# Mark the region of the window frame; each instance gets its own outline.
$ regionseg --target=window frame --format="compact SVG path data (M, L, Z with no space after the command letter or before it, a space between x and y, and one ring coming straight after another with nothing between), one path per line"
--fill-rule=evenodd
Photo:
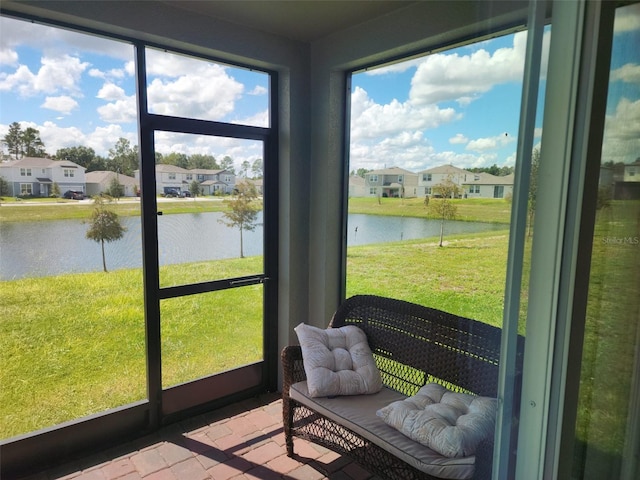
M95 414L0 441L3 457L3 473L11 471L21 472L37 458L40 466L57 462L63 457L113 444L125 438L139 437L142 432L155 431L164 425L190 416L197 411L211 410L238 400L276 389L278 368L277 318L278 312L278 256L279 234L278 205L278 110L274 106L278 105L279 73L260 65L242 64L234 60L221 58L198 51L180 50L166 45L65 22L2 10L3 16L127 43L133 47L137 77L136 90L140 155L142 159L140 167L140 188L153 194L141 195L145 316L147 376L147 399L103 411ZM162 298L169 298L174 292L160 293L158 277L157 227L155 158L150 147L154 131L165 128L170 131L175 128L186 133L201 133L204 124L214 124L222 130L222 136L256 139L264 141L264 226L264 276L255 281L263 284L265 304L264 309L264 356L261 385L249 390L230 392L206 403L171 414L163 414L161 395L163 391L160 375L159 303ZM270 77L269 127L254 127L246 125L185 119L182 127L176 127L176 118L142 112L146 103L146 86L142 80L144 76L144 50L148 47L169 51L225 65L262 72ZM184 397L200 393L197 389L184 391ZM202 290L201 284L186 289L195 293ZM33 183L24 183L29 189L33 191ZM31 176L31 169L25 169L25 176Z

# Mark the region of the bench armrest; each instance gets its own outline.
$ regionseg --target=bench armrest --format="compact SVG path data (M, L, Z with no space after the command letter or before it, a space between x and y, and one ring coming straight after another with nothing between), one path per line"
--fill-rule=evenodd
M288 396L290 386L295 383L306 380L302 355L302 348L298 345L292 345L284 348L281 354L281 358L283 370L283 392Z

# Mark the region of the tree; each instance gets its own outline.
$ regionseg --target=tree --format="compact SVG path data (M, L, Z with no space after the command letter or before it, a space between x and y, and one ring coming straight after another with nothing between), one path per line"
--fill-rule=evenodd
M461 192L461 187L457 184L449 177L440 183L433 186L433 191L439 198L435 199L429 203L429 208L433 208L436 214L441 221L439 246L443 247L443 241L444 225L446 220L454 219L457 213L457 207L452 201L452 199L458 197Z
M194 154L189 157L189 169L204 169L217 170L221 168L213 155L203 154Z
M241 164L241 168L239 173L241 177L247 178L248 176L249 170L251 169L251 165L249 161L248 160L244 160Z
M93 199L95 207L92 213L90 221L90 226L86 234L86 238L93 240L101 244L103 271L107 273L106 260L104 246L105 242L111 242L120 239L124 234L126 227L122 226L119 220L118 214L113 211L108 209L103 198L98 196Z
M0 176L0 197L9 196L11 195L11 191L9 182L4 178L5 177Z
M36 129L31 127L27 127L24 131L22 135L22 144L23 156L30 157L42 157L46 156L44 144L41 139L39 131Z
M93 148L82 146L76 146L72 147L68 147L56 150L55 159L71 161L85 168L89 171L101 170L104 168L92 168L99 166L97 160L96 154Z
M537 187L538 173L540 158L540 150L536 148L532 152L531 162L530 181L528 196L528 235L531 236L534 215L536 207Z
M233 159L226 155L220 163L220 168L229 172L235 175L235 169L233 163Z
M13 122L9 127L7 134L3 137L3 141L7 146L9 152L15 159L19 159L24 156L31 157L42 157L46 156L44 144L41 139L39 131L35 128L29 127L23 131L19 122Z
M258 213L261 208L256 188L253 184L245 181L236 185L236 191L230 200L225 200L225 204L229 206L230 210L223 213L223 218L218 221L232 228L237 227L240 229L240 258L244 258L243 245L243 230L251 231L255 230Z
M134 170L138 169L138 146L131 146L129 140L120 137L115 146L109 150L109 157L107 163L107 165L110 170L130 176L134 176Z
M195 201L196 197L202 193L202 190L198 181L197 180L193 180L189 185L189 191Z
M14 122L9 125L8 133L3 137L3 142L7 147L9 154L13 156L16 160L22 157L22 130L20 125L18 122Z
M54 197L60 197L61 192L60 189L59 185L57 182L53 182L51 191L51 195Z
M186 154L182 153L172 152L163 156L161 163L166 164L174 165L182 168L189 169L189 158Z
M264 175L263 170L263 160L261 159L256 159L253 163L251 167L252 178L257 179L262 179Z
M117 200L123 196L124 196L124 187L119 181L117 174L111 179L108 189L106 191L107 194Z

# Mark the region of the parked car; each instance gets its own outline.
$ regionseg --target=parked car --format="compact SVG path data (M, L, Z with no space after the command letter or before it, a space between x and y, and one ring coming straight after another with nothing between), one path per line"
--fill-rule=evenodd
M65 199L82 200L85 198L84 192L80 191L73 191L69 190L65 192L63 196Z
M164 194L165 197L178 197L180 196L180 192L178 190L174 189L167 189Z
M181 194L181 197L185 198L186 197L192 197L191 192L187 191L183 191Z

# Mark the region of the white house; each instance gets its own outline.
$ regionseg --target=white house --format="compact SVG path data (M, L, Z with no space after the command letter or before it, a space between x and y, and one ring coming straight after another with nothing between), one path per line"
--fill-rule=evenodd
M235 187L235 175L227 170L193 169L185 169L178 166L166 164L156 164L156 193L162 195L170 191L174 190L179 193L188 191L190 185L194 180L198 182L202 190L205 195L212 195L218 193L231 194ZM140 182L140 173L138 169L134 173L135 180Z
M362 197L366 196L365 179L358 175L350 175L348 183L348 197Z
M452 165L443 165L441 166L435 167L418 172L418 193L420 196L431 195L433 194L432 188L448 179L449 179L462 188L463 184L473 177L474 174L470 172Z
M124 196L129 197L136 196L139 185L139 181L132 177L123 174L119 174L109 171L93 171L85 173L86 183L86 194L90 196L98 195L104 192L108 191L114 178L116 178L119 184L123 186L124 190Z
M24 196L47 197L51 196L53 184L57 184L61 195L68 190L85 192L85 168L73 162L66 160L57 161L48 158L30 157L24 157L21 159L0 163L0 174L9 184L12 196Z
M372 197L400 197L409 198L416 197L418 193L418 176L416 173L397 167L388 168L370 171L365 174L365 196Z
M470 198L503 198L512 196L513 192L514 174L510 174L505 176L497 176L487 173L469 173L467 181L463 182L463 186L465 190L465 195Z

